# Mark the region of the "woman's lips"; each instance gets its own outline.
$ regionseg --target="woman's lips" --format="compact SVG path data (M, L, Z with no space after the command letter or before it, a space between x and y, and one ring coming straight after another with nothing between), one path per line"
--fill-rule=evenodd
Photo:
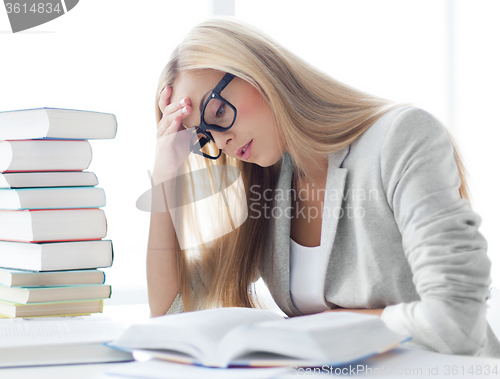
M253 140L248 144L248 145L245 151L242 156L242 159L247 160L248 160L251 155L252 146Z
M248 160L251 154L251 150L253 139L251 141L239 149L238 150L236 153L236 155L245 160ZM246 151L245 149L246 146ZM244 152L242 151L245 150Z

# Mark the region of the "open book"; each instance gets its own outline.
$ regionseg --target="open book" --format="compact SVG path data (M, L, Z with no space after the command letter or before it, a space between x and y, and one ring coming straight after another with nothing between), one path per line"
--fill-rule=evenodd
M321 366L325 364L340 365L353 362L391 349L410 338L396 334L387 328L379 317L350 312L330 312L286 319L268 310L242 308L221 308L157 317L144 324L132 325L115 341L108 346L128 351L144 351L157 358L184 363L215 367L242 366L289 366L306 367Z

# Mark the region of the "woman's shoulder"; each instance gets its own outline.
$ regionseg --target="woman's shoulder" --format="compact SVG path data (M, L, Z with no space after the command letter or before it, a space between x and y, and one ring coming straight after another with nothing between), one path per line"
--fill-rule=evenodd
M417 131L422 131L431 128L442 127L442 125L438 119L426 110L415 106L406 105L402 105L386 112L373 123L360 138L380 134L384 139L390 131L403 128L406 129L413 129Z
M446 134L445 129L441 122L430 113L423 109L413 106L402 106L390 110L384 114L367 129L351 146L350 156L353 157L361 156L365 157L381 155L379 154L390 145L407 145L419 141L424 142L431 139L441 137Z

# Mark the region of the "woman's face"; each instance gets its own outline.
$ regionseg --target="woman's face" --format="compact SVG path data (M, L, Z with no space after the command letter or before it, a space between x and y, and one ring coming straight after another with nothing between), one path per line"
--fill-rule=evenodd
M270 106L257 90L245 81L235 77L221 93L222 97L232 104L237 109L237 116L234 124L229 130L222 132L210 131L218 148L227 155L234 158L257 164L263 167L268 167L279 161L285 151L283 145L278 136L278 130ZM188 128L199 126L201 113L200 109L210 93L226 73L212 70L201 71L181 72L174 84L171 99L171 103L179 102L186 97L190 100L189 114L181 122Z

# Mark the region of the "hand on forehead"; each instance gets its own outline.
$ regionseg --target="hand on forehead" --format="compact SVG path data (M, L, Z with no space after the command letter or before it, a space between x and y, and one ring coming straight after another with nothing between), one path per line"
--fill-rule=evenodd
M189 98L191 102L192 110L191 114L182 121L186 127L191 127L199 125L200 115L200 105L202 106L206 97L217 84L224 75L223 72L212 70L198 70L196 71L185 71L180 73L173 85L173 92L171 98L171 103L179 102L184 98Z

